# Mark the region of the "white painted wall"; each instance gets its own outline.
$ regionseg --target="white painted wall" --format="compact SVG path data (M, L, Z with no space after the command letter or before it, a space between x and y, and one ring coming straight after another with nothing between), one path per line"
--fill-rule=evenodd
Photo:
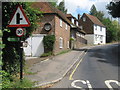
M94 27L94 44L106 44L106 29L107 28L103 27L97 25L92 26Z
M43 38L45 36L42 34L33 34L35 35L31 35L33 36L29 38L25 41L28 41L28 46L24 48L25 55L28 56L38 57L42 55L44 52Z

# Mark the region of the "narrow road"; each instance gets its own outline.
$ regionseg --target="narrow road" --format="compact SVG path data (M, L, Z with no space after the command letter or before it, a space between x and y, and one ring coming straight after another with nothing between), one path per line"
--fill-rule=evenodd
M118 80L119 74L118 72L120 71L119 66L120 68L120 63L118 61L120 57L120 48L117 46L120 46L120 45L116 44L113 44L111 45L98 46L91 48L89 48L85 54L80 60L66 76L63 80L57 83L52 87L51 88L83 88L89 88L93 89L98 88L107 88L105 89L112 88L118 88L120 85L120 81Z

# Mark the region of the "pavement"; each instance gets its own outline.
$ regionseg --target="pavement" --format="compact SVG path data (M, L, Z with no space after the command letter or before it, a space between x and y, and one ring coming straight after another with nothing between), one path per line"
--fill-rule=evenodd
M79 59L84 52L85 52L86 48L87 47L84 47L78 50L74 50L70 51L67 53L63 54L48 58L44 60L40 60L40 58L34 58L30 57L33 59L27 58L26 60L28 65L30 61L31 62L35 62L31 65L29 65L28 72L30 72L33 74L25 75L23 76L26 78L27 78L32 81L35 82L35 86L33 87L37 87L44 86L50 84L52 84L59 81L63 79L63 78L67 73Z

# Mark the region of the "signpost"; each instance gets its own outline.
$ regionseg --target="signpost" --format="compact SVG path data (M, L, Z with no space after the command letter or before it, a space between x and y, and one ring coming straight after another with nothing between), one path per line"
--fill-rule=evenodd
M8 26L9 27L17 27L16 32L16 36L18 37L10 37L9 36L8 41L16 42L14 41L18 42L17 41L21 42L19 43L19 47L20 53L19 51L20 57L20 79L22 82L23 76L23 47L21 47L21 43L23 43L22 36L26 34L23 33L25 33L23 28L20 27L29 27L30 25L30 23L26 15L25 14L23 9L21 5L18 5L16 10L14 14L13 13L13 17L12 17Z

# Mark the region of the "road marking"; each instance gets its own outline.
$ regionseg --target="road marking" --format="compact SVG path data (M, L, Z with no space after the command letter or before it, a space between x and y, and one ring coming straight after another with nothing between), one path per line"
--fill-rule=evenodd
M115 80L106 80L105 83L107 87L111 90L114 90L112 86L111 87L110 83L115 83L119 86L120 86L120 82L119 82Z
M86 81L89 89L92 89L92 87L89 81L87 79Z
M89 81L88 80L84 81L86 80L74 80L71 84L71 86L75 88L82 89L83 90L83 88L79 86L76 85L76 83L80 82L85 85L87 85L90 90L92 90L92 87Z
M87 53L87 50L84 55L80 61L78 63L75 68L72 72L69 78L69 80L73 80L73 75L80 64L82 62L83 58ZM79 58L78 57L78 59L79 59Z

